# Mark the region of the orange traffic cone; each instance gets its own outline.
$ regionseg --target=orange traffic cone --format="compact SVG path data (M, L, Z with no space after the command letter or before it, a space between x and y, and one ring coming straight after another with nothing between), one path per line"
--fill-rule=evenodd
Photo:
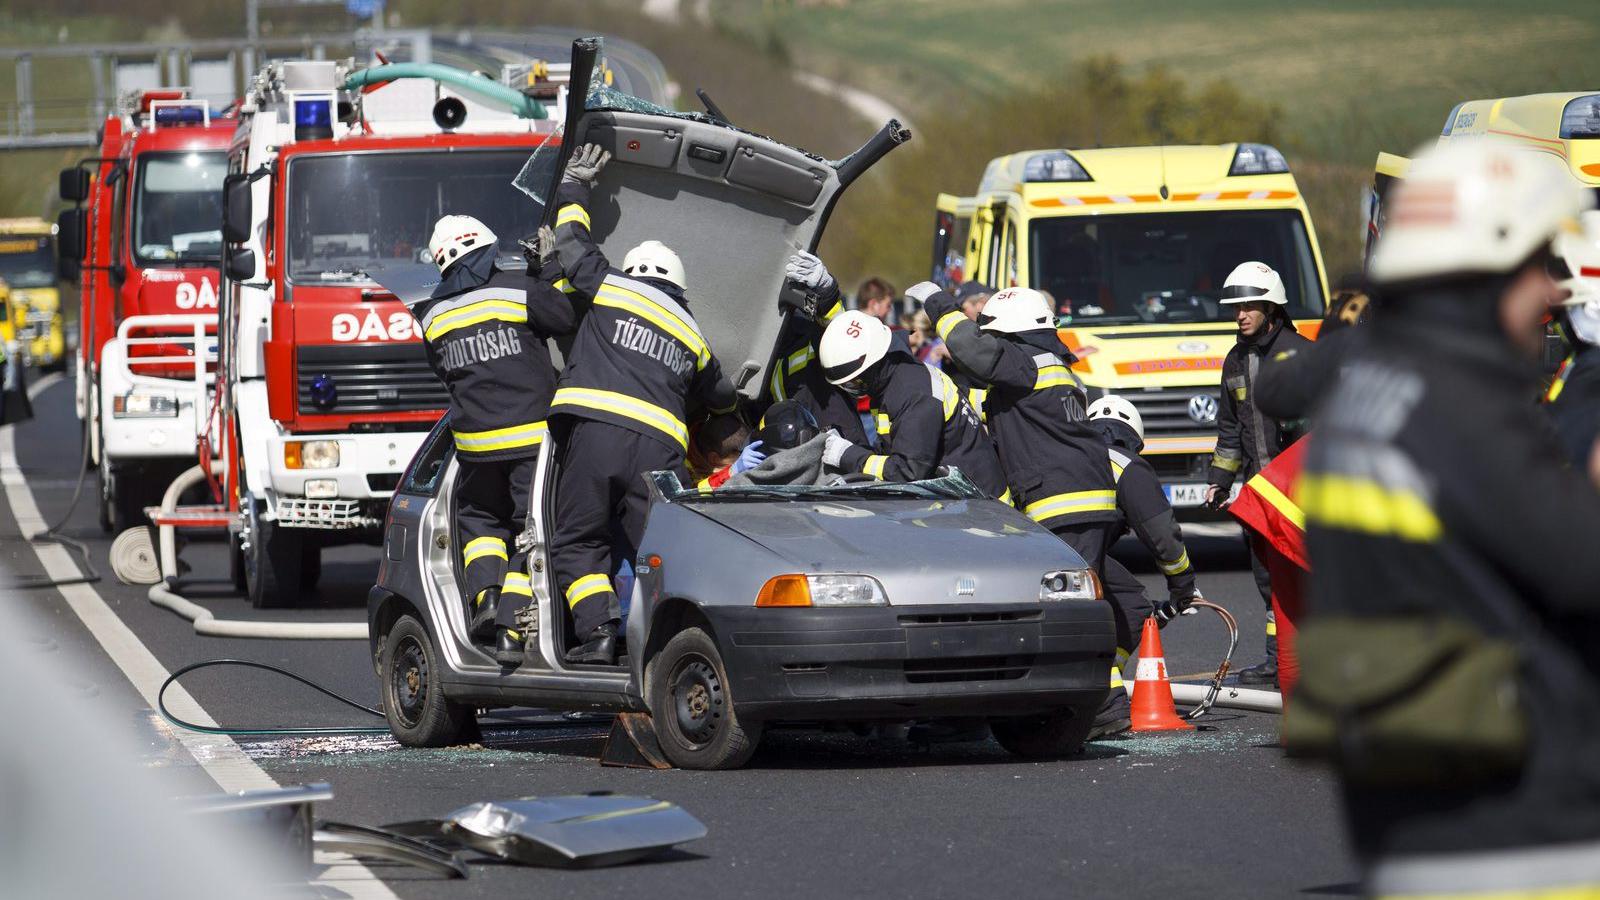
M1140 732L1193 730L1195 726L1177 715L1159 635L1160 631L1157 619L1153 615L1144 622L1139 649L1135 686L1131 702L1131 731Z

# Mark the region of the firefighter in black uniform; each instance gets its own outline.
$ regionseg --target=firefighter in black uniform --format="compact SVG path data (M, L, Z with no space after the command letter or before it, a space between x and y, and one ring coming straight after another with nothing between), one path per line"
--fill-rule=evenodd
M1222 374L1222 394L1217 419L1218 437L1208 476L1207 505L1218 509L1227 502L1235 478L1252 478L1280 452L1300 436L1297 431L1262 413L1255 404L1255 381L1263 361L1281 353L1310 346L1310 342L1297 333L1287 311L1287 295L1280 275L1261 262L1244 262L1235 268L1224 284L1220 302L1233 306L1239 331L1237 342L1224 359ZM1277 641L1271 606L1271 582L1265 564L1251 552L1251 565L1267 614L1266 660L1239 672L1240 683L1262 684L1275 682L1277 675Z
M1557 321L1572 350L1547 392L1547 408L1569 461L1579 472L1588 470L1594 445L1600 433L1600 211L1584 214L1582 232L1559 235L1555 245L1563 278L1561 285L1570 294L1557 312Z
M457 527L463 566L463 597L468 599L472 635L479 640L495 636L497 657L508 664L521 662L523 640L515 625L515 613L533 599L525 553L513 546L528 513L535 460L546 435L546 417L556 378L546 339L571 332L574 322L572 306L551 284L558 273L552 260L529 259L530 272L506 271L496 266L497 237L478 219L454 214L438 220L428 249L444 278L430 297L410 307L422 329L428 361L450 393L450 424L461 467L456 487ZM545 246L553 251L553 241L546 232Z
M685 269L675 253L657 241L647 241L627 253L622 270L613 268L590 235L589 192L611 154L592 144L574 153L556 193L556 250L565 280L560 286L586 307L550 408L559 447L559 476L551 554L557 582L571 613L581 644L568 651L568 661L591 664L614 664L621 610L613 584L613 535L619 531L629 557L637 550L645 525L649 493L642 474L656 470L676 471L684 484L691 483L684 467L690 400L698 400L713 412L731 412L738 400L688 309Z
M1550 241L1594 200L1562 163L1514 145L1485 138L1444 144L1417 156L1396 191L1389 220L1368 270L1385 303L1365 345L1355 348L1322 406L1295 493L1306 518L1314 615L1300 634L1301 679L1284 723L1289 748L1329 756L1341 777L1350 835L1367 870L1364 889L1377 897L1575 897L1600 895L1600 589L1600 555L1592 551L1600 526L1600 493L1566 463L1531 397L1537 389L1544 317L1561 292L1550 276Z
M1068 368L1076 359L1058 337L1053 310L1040 291L1013 287L992 295L975 323L962 313L958 300L929 281L911 287L906 296L922 303L955 362L981 385L987 385L986 420L996 443L1013 504L1071 545L1091 567L1101 572L1117 518L1115 488L1104 443L1087 421L1084 395Z
M819 362L826 379L852 397L870 397L877 434L877 448L867 448L831 432L823 457L824 464L837 471L863 473L885 481L910 481L928 477L937 466L955 467L989 496L1007 499L1005 480L992 440L954 383L939 368L919 362L907 352L893 348L890 330L882 321L856 310L841 313L830 322L820 341Z
M827 381L817 360L818 346L826 326L844 310L838 282L815 255L802 251L792 256L785 265L786 283L779 300L792 314L788 316L778 342L779 351L775 358L768 388L771 401L793 400L809 410L824 430L832 429L854 443L866 446L868 442L857 407L857 401ZM903 346L909 353L909 343Z
M1166 579L1169 598L1153 606L1141 582L1116 559L1108 555L1101 573L1105 593L1113 608L1118 642L1111 678L1112 693L1097 718L1091 739L1126 730L1129 724L1129 704L1121 673L1128 659L1137 650L1143 621L1153 613L1163 625L1189 608L1200 595L1196 585L1196 575L1185 546L1181 530L1155 469L1139 455L1145 443L1142 416L1129 400L1111 394L1092 403L1088 410L1089 421L1105 442L1116 490L1118 520L1113 533L1113 542L1130 530L1152 555Z

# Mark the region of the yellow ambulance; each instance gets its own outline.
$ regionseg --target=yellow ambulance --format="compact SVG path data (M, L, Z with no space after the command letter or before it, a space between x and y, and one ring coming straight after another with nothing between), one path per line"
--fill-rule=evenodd
M17 358L47 369L60 369L65 363L65 338L56 271L55 225L39 218L0 218L0 277L11 287L7 314L8 324L13 331Z
M1308 208L1281 152L1264 144L1231 143L1212 146L1167 146L1018 152L989 162L974 196L938 195L934 241L934 277L947 286L974 279L996 288L1025 286L1046 291L1056 304L1064 340L1081 359L1074 367L1092 400L1111 392L1127 398L1140 410L1146 428L1146 456L1159 472L1174 507L1200 506L1214 444L1221 364L1237 335L1231 309L1218 302L1223 282L1234 267L1250 259L1265 262L1281 273L1298 330L1313 338L1326 303L1327 278Z

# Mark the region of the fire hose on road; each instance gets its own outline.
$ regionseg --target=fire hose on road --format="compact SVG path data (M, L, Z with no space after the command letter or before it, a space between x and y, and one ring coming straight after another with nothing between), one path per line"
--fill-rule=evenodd
M1196 600L1190 607L1210 609L1221 618L1229 633L1229 645L1223 659L1207 684L1171 683L1174 702L1195 707L1182 718L1191 721L1205 715L1211 708L1216 707L1278 713L1282 713L1282 696L1276 691L1243 688L1222 684L1231 667L1231 658L1238 644L1239 634L1236 618L1227 610L1216 604L1203 600ZM1133 693L1136 682L1128 681L1124 686L1129 694Z

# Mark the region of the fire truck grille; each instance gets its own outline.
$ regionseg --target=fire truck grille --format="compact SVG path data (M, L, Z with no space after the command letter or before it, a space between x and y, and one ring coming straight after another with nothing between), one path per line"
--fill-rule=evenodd
M1219 391L1214 389L1186 387L1154 390L1134 390L1119 394L1134 404L1143 419L1146 437L1194 437L1216 434L1215 415L1219 402ZM1199 397L1209 398L1209 404L1204 400L1195 401ZM1208 413L1210 421L1202 421ZM1200 418L1190 413L1192 409Z
M448 404L448 391L436 377L428 364L422 344L410 342L378 345L302 346L297 350L297 400L300 411L307 414L344 414L370 412L400 412L444 409Z

